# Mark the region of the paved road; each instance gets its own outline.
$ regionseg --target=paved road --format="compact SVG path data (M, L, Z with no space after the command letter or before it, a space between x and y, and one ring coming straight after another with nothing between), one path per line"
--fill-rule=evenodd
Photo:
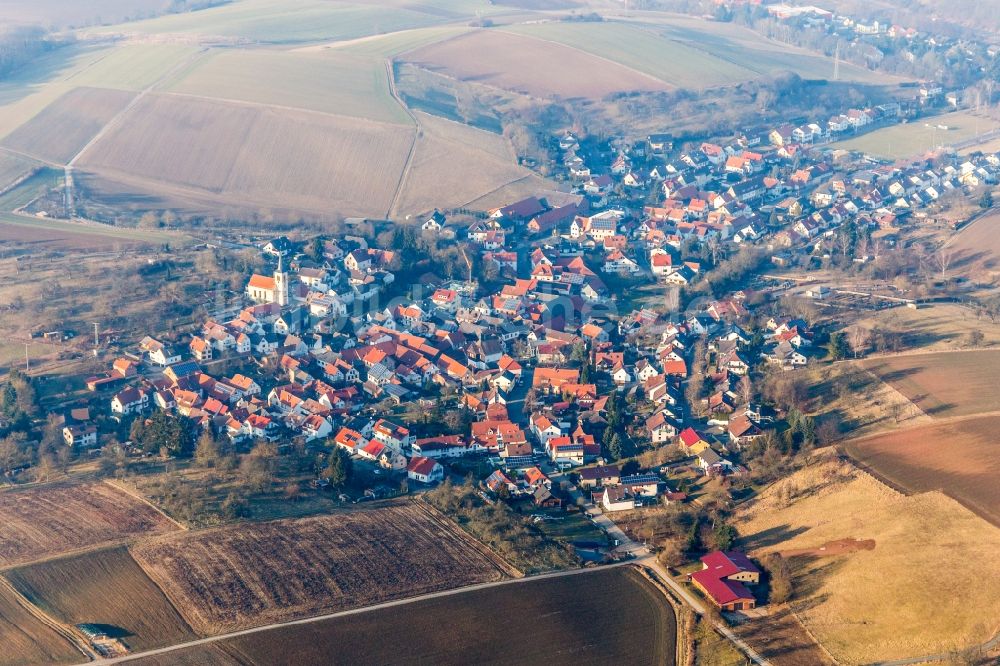
M624 561L599 567L568 570L474 585L384 603L380 604L296 620L271 624L190 641L166 647L134 653L119 657L102 659L86 663L104 665L122 663L146 657L166 654L187 648L207 645L229 639L291 626L315 623L335 618L365 613L402 605L505 585L520 584L545 579L587 574L615 567L629 565L635 562Z

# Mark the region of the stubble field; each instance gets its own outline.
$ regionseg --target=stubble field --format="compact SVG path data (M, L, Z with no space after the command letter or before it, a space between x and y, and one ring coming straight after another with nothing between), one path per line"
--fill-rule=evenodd
M125 546L110 549L93 551L81 555L47 561L11 570L4 574L14 587L30 601L63 624L72 625L87 623L100 625L111 636L119 638L133 651L155 648L192 639L196 636L163 594L136 563Z
M537 97L586 98L600 98L615 92L665 90L669 86L649 75L571 47L505 32L481 30L427 46L407 54L406 60L416 65L466 81L481 83Z
M522 666L575 666L579 664L624 663L638 665L674 666L677 621L663 594L632 569L619 567L462 593L310 623L251 634L207 646L136 661L143 666L197 663L199 659L218 659L218 663L266 666L287 663L363 664L436 664L442 666L463 666L467 664L506 664ZM390 626L391 640L385 634Z
M58 484L0 492L0 567L15 565L133 536L161 533L176 530L176 525L150 506L107 484L94 483L82 485Z
M860 664L946 652L988 640L997 630L1000 613L1000 563L994 555L1000 544L1000 530L938 491L909 496L898 493L852 465L833 458L823 459L766 489L758 498L740 507L734 519L744 544L756 557L768 552L814 551L812 555L791 556L795 588L791 608L813 634L842 664ZM845 551L825 558L814 549L842 539L874 540L874 547Z
M47 161L62 164L74 157L97 133L106 124L124 108L134 96L128 91L81 87L65 94L28 122L7 136L2 142L3 146Z
M429 508L411 502L368 511L275 522L247 524L144 541L133 548L133 556L199 633L210 634L328 611L342 610L479 582L499 580L513 572L509 566Z

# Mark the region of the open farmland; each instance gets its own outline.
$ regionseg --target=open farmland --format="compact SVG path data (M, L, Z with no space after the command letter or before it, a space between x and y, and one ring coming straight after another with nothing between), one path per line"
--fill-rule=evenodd
M40 165L36 162L26 157L6 152L0 150L0 192L13 185L18 180Z
M455 12L442 11L430 6L400 4L390 9L383 5L313 0L298 0L294 12L289 12L287 4L278 0L243 0L195 12L167 15L148 20L107 27L93 28L90 32L102 34L129 34L168 35L187 40L201 38L207 41L229 40L240 43L247 41L274 44L285 44L352 39L365 36L433 25L460 18L475 16L475 10ZM482 9L488 9L487 3L481 2Z
M133 555L198 632L209 634L327 611L340 610L475 583L498 580L511 572L509 567L443 517L424 505L408 503L367 511L284 521L241 525L145 541L134 547Z
M83 485L50 485L0 492L0 567L10 566L132 536L165 532L177 529L174 524L150 506L107 484L94 483Z
M134 651L158 647L195 638L194 634L167 599L130 556L125 546L105 550L93 551L80 555L47 561L7 571L5 576L24 597L63 624L72 625L87 623L101 625L110 636L119 638Z
M984 116L978 116L970 112L961 111L935 116L924 117L904 124L894 125L869 132L857 137L831 144L832 147L863 152L888 159L901 159L916 158L939 147L952 145L996 129L1000 126L997 121ZM949 128L940 130L939 125Z
M949 271L953 274L957 273L981 284L994 285L1000 275L1000 213L990 212L966 226L948 241L947 246L954 256Z
M373 664L438 664L444 666L484 663L529 666L567 666L588 663L623 663L673 666L675 657L676 623L672 609L661 593L632 568L621 567L589 571L567 576L503 585L425 600L223 640L216 644L237 663L266 666L282 663ZM138 665L193 663L184 650L155 658L139 659ZM385 627L392 627L392 640L385 640ZM205 646L192 649L207 657Z
M84 657L70 642L31 613L19 602L15 593L4 584L0 584L0 636L3 642L3 648L0 652L0 663L5 666L19 664L38 664L79 663Z
M69 161L92 139L94 135L127 105L133 96L129 92L95 88L77 88L65 94L23 126L14 131L3 140L3 146L44 160L61 164Z
M440 207L461 206L520 179L530 179L533 185L537 185L539 179L530 171L517 165L510 144L501 136L422 113L416 113L423 130L417 141L409 168L404 177L396 211L402 213L418 213Z
M416 65L466 81L481 83L538 97L587 98L600 98L615 92L661 90L668 89L666 84L651 76L571 47L505 32L479 30L408 53L405 59Z
M912 492L940 490L993 523L1000 526L1000 455L1000 443L996 434L1000 425L1000 415L959 419L871 436L847 442L843 448L854 458L894 484Z
M65 80L72 85L139 91L153 84L168 74L177 66L192 58L198 51L197 47L180 44L132 44L126 43L111 50L84 68L68 75Z
M863 366L904 395L922 411L932 417L946 417L970 415L985 412L1000 411L1000 397L994 389L996 376L1000 369L1000 350L970 350L968 351L904 355L870 359L862 362Z
M85 153L80 169L135 185L138 191L162 192L164 183L188 188L194 196L206 196L214 202L256 207L286 207L347 215L384 214L393 195L415 130L411 128L315 113L235 104L164 94L150 94L131 110L128 118Z
M612 21L596 22L554 22L514 25L502 29L576 48L647 74L673 86L698 89L737 83L789 70L808 78L831 78L833 71L832 60L816 54L772 42L747 30L693 19L666 20L655 16L651 21L640 23ZM859 68L842 66L841 79L871 82L886 78Z
M219 51L202 61L170 87L170 91L192 95L299 108L391 123L412 124L405 111L390 94L387 71L383 60L350 55L334 51L319 53L294 53L264 50Z
M734 521L744 543L755 557L773 551L788 553L795 577L791 610L840 663L861 664L945 652L987 640L997 631L996 618L1000 617L1000 561L994 556L1000 545L1000 531L953 500L936 491L906 497L853 466L830 455L765 489L758 498L738 508ZM838 550L836 555L824 556L816 549L837 540L851 539L867 540L868 548ZM791 555L806 548L814 554Z

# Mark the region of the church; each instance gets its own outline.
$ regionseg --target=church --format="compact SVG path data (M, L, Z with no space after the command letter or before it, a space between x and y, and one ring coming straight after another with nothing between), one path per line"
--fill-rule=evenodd
M256 274L251 277L246 288L246 294L248 298L256 303L275 303L283 307L289 304L289 277L283 266L283 258L279 256L278 266L272 277Z

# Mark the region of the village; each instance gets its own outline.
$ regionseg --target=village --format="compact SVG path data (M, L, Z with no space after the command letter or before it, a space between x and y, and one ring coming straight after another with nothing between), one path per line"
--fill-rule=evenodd
M569 132L556 136L568 175L578 183L579 200L556 207L531 196L460 225L439 210L418 221L418 233L478 253L463 279L424 274L406 288L397 283L400 248L375 247L360 235L295 241L283 236L259 242L258 250L271 269L248 278L240 307L206 321L188 335L152 330L86 385L101 398L119 436L99 431L89 409L73 409L64 416L63 440L79 452L113 441L127 456L191 456L194 436L183 447L167 441L172 430L149 421L154 414L180 419L227 450L248 451L262 443L284 448L295 445L318 456L312 489L356 502L421 492L440 483L472 483L485 501L508 503L543 525L581 516L606 530L604 539L574 542L576 556L598 561L619 557L632 536L599 518L676 504L702 510L719 492L727 496L750 488L777 456L813 446L823 435L772 387L828 351L829 335L787 308L783 291L759 277L771 267L808 266L844 249L842 229L852 229L851 263L875 261L880 248L950 191L973 197L980 186L996 182L1000 158L985 154L900 168L818 147L821 137L897 115L899 108L852 109L825 124L785 125L723 145L704 143L689 151L675 151L669 136L656 135L603 152ZM757 582L760 572L743 554L729 551L732 532L717 528L703 546L711 551L690 581L723 611L751 610L760 599L741 584ZM364 471L365 486L349 488L342 466ZM798 296L821 303L830 292L815 288Z

